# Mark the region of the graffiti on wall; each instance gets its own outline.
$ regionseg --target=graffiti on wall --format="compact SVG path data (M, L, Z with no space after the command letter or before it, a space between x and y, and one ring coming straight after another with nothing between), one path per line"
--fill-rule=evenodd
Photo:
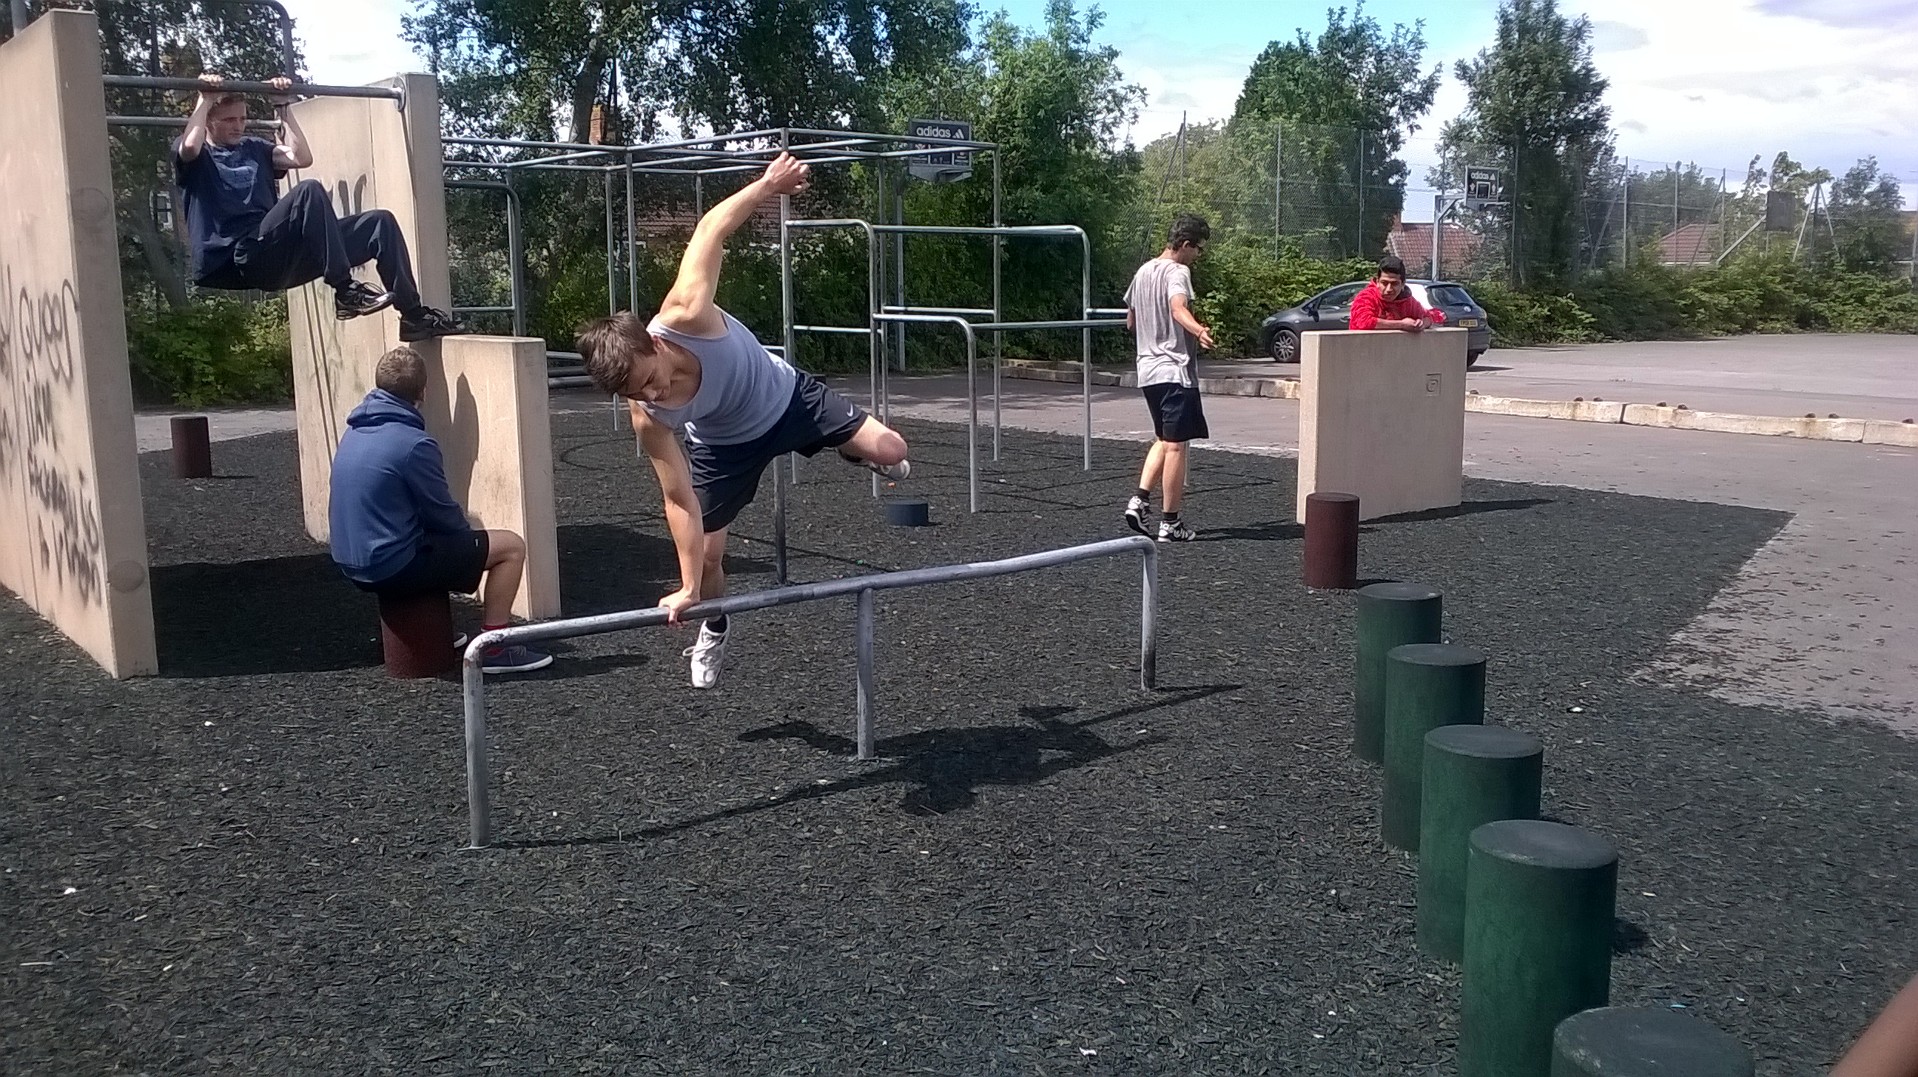
M18 279L12 265L0 261L0 391L7 395L0 403L0 481L20 485L28 498L27 519L12 532L25 537L27 555L42 593L53 588L92 607L105 599L104 543L85 432L66 427L67 417L85 412L84 387L81 377L78 296L71 279L56 283Z

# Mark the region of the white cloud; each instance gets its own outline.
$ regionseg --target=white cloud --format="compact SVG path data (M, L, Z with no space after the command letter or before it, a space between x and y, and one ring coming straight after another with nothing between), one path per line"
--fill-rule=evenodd
M427 67L424 58L415 55L401 39L401 16L409 10L403 0L284 0L295 23L295 32L305 58L308 76L315 82L338 85L357 85L378 81L401 73L423 71Z

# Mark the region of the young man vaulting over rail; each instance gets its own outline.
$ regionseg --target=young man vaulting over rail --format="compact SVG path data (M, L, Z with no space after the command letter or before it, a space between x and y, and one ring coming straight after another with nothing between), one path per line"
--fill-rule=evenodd
M766 465L793 451L809 457L830 446L843 458L897 481L909 475L906 440L855 404L770 352L743 324L714 303L726 240L768 199L806 190L810 168L782 151L759 178L706 213L696 227L683 256L676 281L649 323L626 311L595 320L581 329L578 344L589 378L600 391L627 397L632 424L660 483L681 577L681 588L659 600L673 623L693 604L725 595L724 557L730 523L753 500ZM690 681L695 688L711 688L718 678L730 627L724 616L703 622L690 649Z

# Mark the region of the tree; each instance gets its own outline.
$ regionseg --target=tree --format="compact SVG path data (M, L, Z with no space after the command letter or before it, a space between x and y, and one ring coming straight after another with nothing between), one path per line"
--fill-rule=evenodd
M1250 69L1228 127L1245 177L1266 176L1279 167L1281 227L1295 226L1299 215L1309 215L1324 226L1332 255L1376 256L1382 251L1386 232L1402 210L1408 168L1397 155L1435 98L1440 82L1439 70L1422 71L1423 23L1394 26L1389 37L1376 20L1366 16L1362 1L1347 15L1344 8L1328 10L1326 26L1314 43L1302 29L1294 41L1269 43ZM1259 185L1234 197L1271 215L1271 189Z
M1909 255L1900 186L1893 176L1883 173L1874 155L1861 160L1831 185L1829 206L1837 234L1839 256L1848 268L1881 272L1894 268L1896 263Z
M1571 276L1579 250L1578 205L1592 196L1586 178L1601 170L1613 153L1608 109L1602 102L1608 84L1592 63L1590 20L1582 16L1570 21L1558 12L1556 0L1501 0L1495 44L1454 68L1469 95L1466 111L1446 128L1441 140L1453 147L1474 142L1487 147L1505 169L1515 236L1514 275L1520 284L1556 285Z

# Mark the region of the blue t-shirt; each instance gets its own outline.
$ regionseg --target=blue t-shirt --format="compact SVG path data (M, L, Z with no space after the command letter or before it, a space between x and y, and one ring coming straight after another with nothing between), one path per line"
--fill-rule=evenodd
M256 136L246 136L234 146L222 147L208 140L190 163L179 158L178 141L172 146L176 180L184 205L190 233L194 279L231 264L234 244L256 231L261 220L277 201L277 171L273 160L274 144Z

